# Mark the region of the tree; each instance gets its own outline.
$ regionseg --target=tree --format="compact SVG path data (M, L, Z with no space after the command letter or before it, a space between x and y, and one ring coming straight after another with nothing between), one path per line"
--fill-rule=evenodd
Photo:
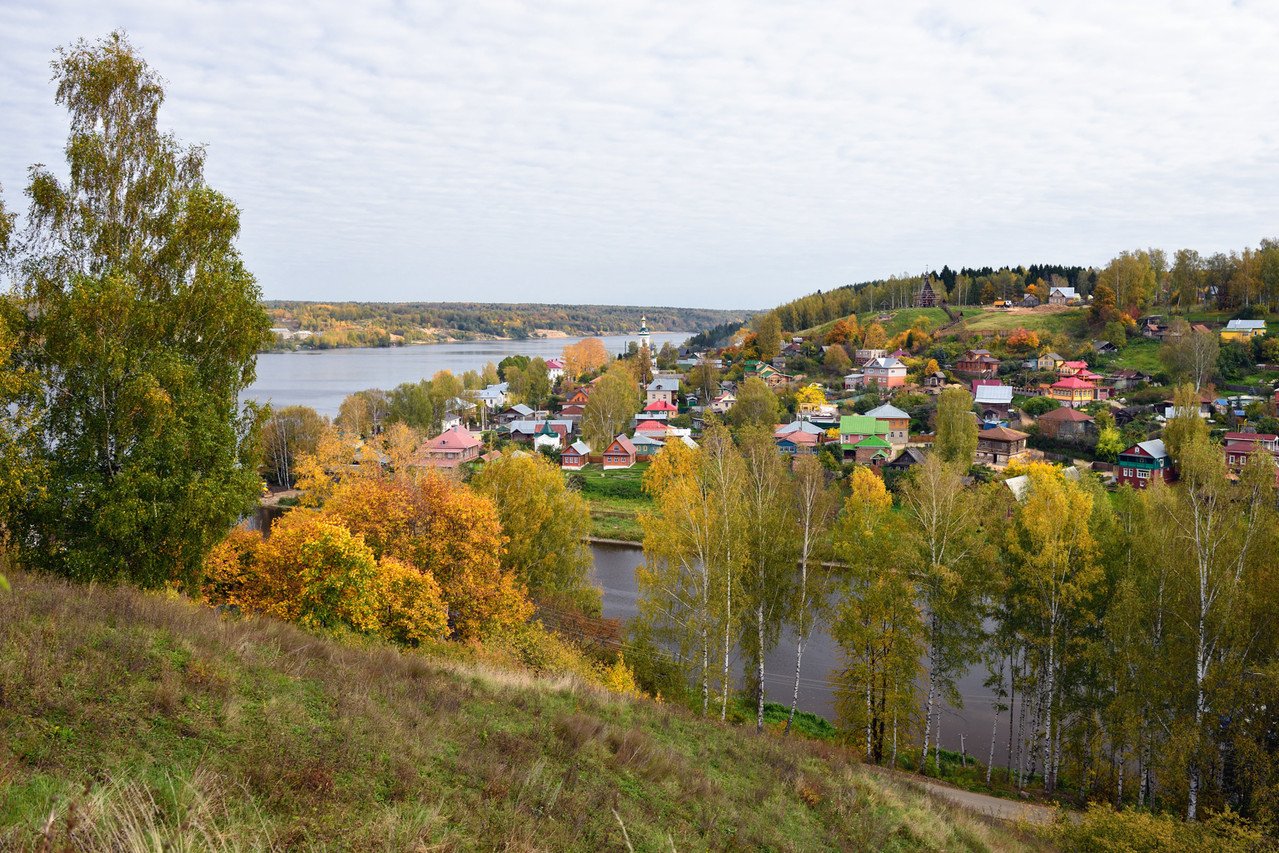
M837 320L825 337L825 343L830 346L854 343L858 333L857 320L855 316Z
M347 396L340 405L338 415L335 422L339 429L360 437L369 438L380 431L382 422L387 416L389 408L389 398L385 391L378 389L367 389Z
M659 369L665 370L669 370L676 366L679 356L679 350L669 341L665 341L659 349L655 358L656 363Z
M1203 281L1203 260L1197 251L1189 249L1181 249L1174 253L1174 262L1169 274L1170 302L1175 306L1182 309L1196 305L1200 302L1200 297Z
M826 472L816 457L809 455L798 458L794 465L793 494L794 514L799 553L796 563L798 574L793 585L794 603L791 612L791 621L796 639L796 663L791 705L785 733L789 734L798 704L804 648L811 633L816 614L824 608L827 597L826 581L829 575L817 556L836 506L836 498L832 488L828 485Z
M851 361L846 350L842 345L833 344L828 346L823 359L823 364L826 369L839 375L845 374L851 367Z
M734 426L740 428L752 425L773 427L777 424L779 413L779 404L776 395L763 380L754 375L744 380L737 388L736 401L726 413L726 419Z
M972 412L973 396L963 388L945 388L938 396L936 419L936 437L933 452L944 462L968 466L974 462L977 443L977 424Z
M1115 425L1113 416L1110 416L1108 412L1102 412L1096 420L1098 428L1098 438L1095 448L1095 452L1098 458L1113 463L1117 460L1118 455L1126 449L1127 445L1120 430Z
M525 398L529 405L536 410L540 410L549 401L551 392L551 384L546 363L541 357L533 357L524 372L525 388L524 392Z
M1209 330L1193 330L1188 323L1179 318L1172 322L1168 335L1160 351L1160 359L1176 381L1190 381L1197 392L1211 382L1216 372L1220 347L1217 335Z
M632 358L628 359L632 368L633 374L636 381L641 386L646 385L653 380L653 365L652 354L648 347L640 347Z
M611 368L596 382L584 409L581 426L583 437L588 444L598 452L602 452L614 438L628 427L640 408L640 392L630 372L624 365L618 364Z
M921 768L925 767L935 719L940 726L938 695L948 695L957 706L963 706L954 682L964 666L973 658L981 623L980 603L985 582L987 536L982 529L983 501L963 487L963 464L946 464L938 453L929 453L923 462L912 467L900 491L906 529L901 541L909 554L905 564L916 566L920 600L926 615L925 636L929 671Z
M721 652L723 664L720 671L721 717L726 714L733 632L738 622L733 609L733 592L738 587L744 517L741 508L742 460L722 424L709 426L697 451L673 441L656 456L644 476L644 491L653 498L654 509L639 516L644 532L645 565L637 573L640 590L640 625L674 647L676 658L691 673L700 689L702 714L707 715L715 675L711 660Z
M14 417L31 422L32 463L44 468L45 489L31 493L4 519L25 562L80 579L127 579L147 587L179 579L194 588L207 552L258 499L256 436L261 414L254 405L240 406L237 395L253 381L255 355L270 339L258 288L233 245L240 225L235 205L203 182L204 150L183 147L156 124L164 95L160 79L118 31L94 44L83 41L59 51L54 66L58 102L70 112L67 183L41 165L30 169L28 227L16 265L16 292L25 309L14 331L15 356L30 372L31 386L14 402Z
M1114 293L1115 303L1120 310L1139 310L1148 305L1156 291L1156 274L1149 251L1138 250L1132 252L1126 251L1111 260L1109 264L1099 272L1094 293L1098 292L1103 286L1108 288Z
M325 422L312 408L305 406L290 406L272 412L262 429L262 444L268 477L276 484L288 488L292 486L294 461L300 453L314 454Z
M705 406L709 404L719 392L719 383L720 375L719 371L712 362L705 360L699 360L689 373L687 381L690 387L697 393L699 401Z
M1179 461L1182 450L1201 439L1206 440L1208 433L1208 426L1200 414L1200 405L1199 396L1194 388L1187 383L1175 388L1173 398L1173 417L1168 419L1162 435L1167 451L1174 461Z
M761 361L770 361L779 355L781 347L781 326L780 319L776 313L771 311L757 316L752 324L756 335L756 345Z
M882 348L887 341L887 335L883 326L876 321L866 327L863 339L863 347L869 349L875 349Z
M785 462L777 450L770 427L753 426L742 431L740 446L744 467L742 509L745 518L750 520L743 530L744 566L741 576L742 610L753 615L752 623L743 630L743 648L747 650L748 680L755 696L757 733L763 732L765 699L764 662L767 653L776 645L789 599L797 552L789 479Z
M579 379L584 375L599 370L609 363L610 357L602 339L591 337L566 346L562 353L566 375L572 379Z
M1178 459L1179 487L1158 489L1153 497L1156 521L1169 538L1172 594L1177 617L1169 626L1183 635L1190 654L1180 660L1182 683L1190 686L1181 699L1187 738L1187 820L1197 819L1206 762L1213 760L1219 750L1205 748L1218 724L1215 700L1232 682L1242 679L1258 633L1249 620L1250 608L1260 606L1267 619L1273 615L1268 606L1251 594L1249 590L1271 586L1266 574L1273 575L1274 556L1261 547L1263 536L1274 531L1274 460L1267 454L1253 453L1236 487L1228 480L1219 449L1204 434L1193 435L1182 445Z
M836 559L846 567L841 578L844 591L837 607L831 630L844 655L845 667L839 672L836 705L841 718L852 730L864 734L865 760L884 763L886 739L891 736L891 762L895 762L898 729L907 729L915 715L915 687L922 647L923 625L916 601L920 598L900 546L902 530L900 521L891 510L892 501L881 478L866 468L857 468L850 478L850 493L835 528L834 543Z
M545 599L568 599L585 612L598 615L601 594L589 581L591 558L585 544L591 525L588 505L580 494L567 489L559 468L539 455L504 456L486 465L471 481L472 488L493 501L507 541L502 567L525 584L533 596Z
M1029 483L1025 499L1014 515L1007 550L1015 575L1012 591L1025 615L1020 623L1035 655L1043 714L1042 748L1045 790L1051 794L1055 787L1058 762L1055 752L1060 746L1062 672L1069 656L1081 652L1078 639L1090 621L1093 597L1099 593L1104 573L1095 563L1096 549L1090 526L1092 496L1077 484L1066 481L1056 466L1036 462L1028 468Z
M502 566L505 541L497 511L491 500L433 471L414 483L358 478L339 483L324 505L323 515L361 537L377 559L393 558L430 574L440 587L442 597L448 607L450 636L459 640L480 639L504 627L523 623L533 612L522 582Z

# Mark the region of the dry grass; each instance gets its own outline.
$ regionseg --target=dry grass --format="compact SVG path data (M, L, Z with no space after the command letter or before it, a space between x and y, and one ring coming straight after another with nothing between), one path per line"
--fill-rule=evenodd
M10 577L14 591L0 595L0 850L618 850L622 849L951 850L1010 849L1017 840L867 775L837 746L748 734L667 706L623 699L569 678L547 678L464 660L465 649L441 649L447 656L410 653L352 638L322 638L268 619L229 619L184 599L117 588L75 586L19 573Z

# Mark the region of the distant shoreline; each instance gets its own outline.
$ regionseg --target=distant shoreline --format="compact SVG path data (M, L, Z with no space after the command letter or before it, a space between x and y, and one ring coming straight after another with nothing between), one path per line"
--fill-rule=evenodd
M310 346L286 347L274 347L258 351L258 355L265 354L313 353L341 350L386 350L450 344L496 342L515 343L526 341L567 341L580 340L588 338L637 337L638 332L615 332L580 334L563 332L555 335L539 335L524 337L503 337L486 335L464 338L449 338L427 341L395 342L382 346L336 344L322 347ZM700 333L696 330L662 329L651 329L650 333L655 335L678 334L686 334L690 337Z

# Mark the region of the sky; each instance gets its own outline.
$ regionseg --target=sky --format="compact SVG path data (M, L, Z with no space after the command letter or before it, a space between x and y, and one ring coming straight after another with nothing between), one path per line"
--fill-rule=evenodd
M56 47L121 28L168 84L161 123L184 141L208 146L206 179L242 208L241 251L268 299L502 301L761 308L819 289L890 275L961 266L1045 263L1100 265L1122 250L1151 246L1225 252L1279 234L1279 1L885 3L572 0L437 2L204 2L200 0L0 0L0 182L9 207L20 209L29 164L60 165L68 123L54 101L48 63Z

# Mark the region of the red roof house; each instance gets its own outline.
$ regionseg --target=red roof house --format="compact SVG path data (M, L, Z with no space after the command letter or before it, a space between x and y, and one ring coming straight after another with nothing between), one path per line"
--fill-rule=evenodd
M431 467L449 469L458 467L462 463L478 459L482 443L468 431L460 426L455 426L423 444L418 450L412 464L421 467Z
M630 468L635 464L637 453L635 446L626 435L618 435L603 453L602 463L604 470Z

